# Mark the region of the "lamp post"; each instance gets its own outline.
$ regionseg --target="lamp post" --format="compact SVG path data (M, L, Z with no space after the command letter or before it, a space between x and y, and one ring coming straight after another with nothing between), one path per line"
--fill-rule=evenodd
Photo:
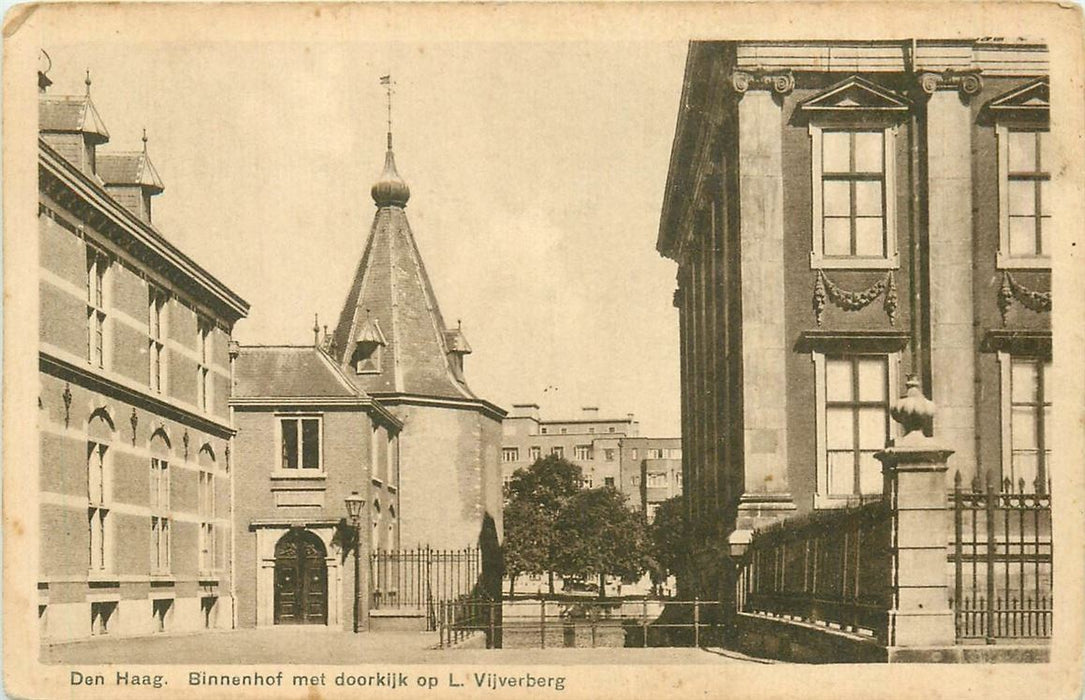
M360 546L361 532L360 521L362 508L365 500L354 490L345 500L349 521L354 531L355 540L354 545L354 582L353 605L353 633L359 633L359 606L360 584L359 574L360 570Z

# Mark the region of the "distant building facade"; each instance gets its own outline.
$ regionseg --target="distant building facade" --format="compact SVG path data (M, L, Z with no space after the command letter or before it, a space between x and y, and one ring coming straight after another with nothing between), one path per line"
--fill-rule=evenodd
M872 456L897 434L888 409L912 373L939 408L933 434L954 453L948 465L968 483L979 472L1044 490L1049 477L1051 237L1048 54L1042 44L997 39L971 41L771 42L693 42L690 46L657 247L679 265L674 301L680 312L683 434L688 512L700 547L745 543L751 530L782 517L851 503L882 491L880 463ZM725 560L716 578L699 584L726 598L730 591Z
M639 436L639 424L631 413L622 418L603 418L596 407L583 407L580 418L543 420L537 404L514 404L503 424L502 458L503 480L506 485L516 470L526 468L542 457L557 455L582 467L583 488L613 487L625 495L630 506L644 512L651 518L660 502L681 493L681 440L677 438L656 438Z
M111 135L91 100L89 74L84 95L48 94L49 78L39 73L39 324L40 544L38 604L41 639L55 641L102 635L137 635L233 626L231 496L230 358L228 349L234 324L248 313L248 304L167 240L152 224L151 203L164 187L144 147L138 152L102 152Z
M374 550L399 548L398 478L400 422L375 400L357 388L336 362L317 346L241 346L235 364L235 389L231 403L236 429L235 521L237 525L236 572L238 627L290 624L313 624L352 629L353 623L354 572L352 564L354 533L347 519L345 500L353 491L365 499L361 528L360 555L363 562L358 624L365 630L368 619L368 554Z

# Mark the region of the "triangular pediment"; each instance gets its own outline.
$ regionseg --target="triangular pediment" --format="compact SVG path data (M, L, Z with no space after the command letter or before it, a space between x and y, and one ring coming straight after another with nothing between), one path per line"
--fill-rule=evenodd
M864 113L897 114L906 113L911 107L910 100L886 88L858 76L853 76L827 88L820 93L801 102L799 106L800 110L811 115L857 114Z
M995 117L1022 117L1045 118L1049 115L1049 86L1047 78L1042 78L1018 87L993 99L986 105L986 109Z

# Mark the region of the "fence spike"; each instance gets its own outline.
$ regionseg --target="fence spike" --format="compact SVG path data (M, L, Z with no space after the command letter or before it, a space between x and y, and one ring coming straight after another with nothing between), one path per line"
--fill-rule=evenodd
M1013 493L1013 482L1009 477L1005 477L1002 481L1002 489L1004 493Z
M971 485L973 492L981 492L981 478L978 469L972 480Z
M1023 477L1018 479L1018 487L1020 495L1025 493L1025 482L1023 478Z
M954 485L956 489L960 488L962 481L962 477L961 473L959 469L956 469L954 476Z

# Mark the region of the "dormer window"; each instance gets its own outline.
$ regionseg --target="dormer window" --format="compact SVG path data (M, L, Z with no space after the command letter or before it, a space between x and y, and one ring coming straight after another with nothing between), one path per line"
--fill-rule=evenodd
M357 374L374 374L381 373L383 349L386 344L384 336L376 319L367 318L355 336L355 345L351 360Z
M811 142L812 229L811 236L811 268L883 269L899 267L896 230L895 139L898 121L909 111L909 103L903 98L858 76L833 86L799 105L799 114L808 119Z
M358 374L377 373L381 372L382 350L382 346L377 343L366 342L364 343L357 343L353 359L355 370Z

